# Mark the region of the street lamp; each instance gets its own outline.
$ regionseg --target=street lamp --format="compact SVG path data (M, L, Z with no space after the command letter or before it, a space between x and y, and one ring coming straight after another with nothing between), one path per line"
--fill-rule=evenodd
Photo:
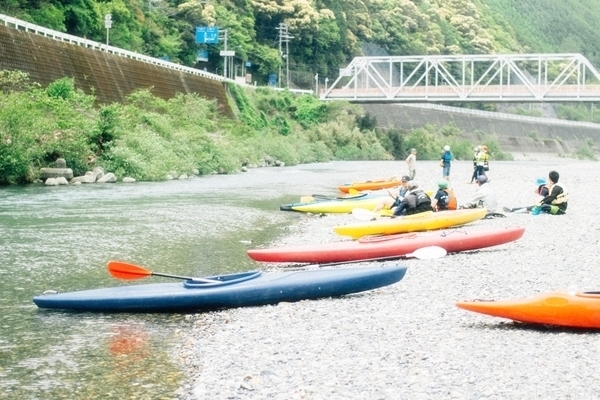
M104 23L106 30L106 41L107 51L108 53L109 37L109 30L112 26L112 18L111 14L106 14L105 16Z

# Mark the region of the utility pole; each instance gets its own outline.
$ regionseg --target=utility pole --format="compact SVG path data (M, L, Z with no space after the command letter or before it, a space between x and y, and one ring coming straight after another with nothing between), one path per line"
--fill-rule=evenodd
M279 35L279 52L280 56L286 59L286 85L289 89L289 40L295 38L289 35L288 29L288 25L284 23L280 23L277 28L279 32L278 37ZM278 82L280 88L281 86L281 71L282 69L280 65L279 69ZM285 43L286 47L286 52L287 53L283 54L282 49L282 43Z
M224 66L223 64L224 71L223 76L228 79L228 65L231 61L233 56L235 56L235 51L233 51L227 50L227 37L228 31L229 30L225 29L221 31L224 33L224 50L220 51L220 55L224 57Z

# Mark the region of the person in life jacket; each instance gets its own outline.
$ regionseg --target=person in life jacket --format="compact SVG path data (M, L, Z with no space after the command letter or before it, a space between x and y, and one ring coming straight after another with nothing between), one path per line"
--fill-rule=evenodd
M392 191L388 190L389 196L382 196L373 210L374 213L379 211L383 209L392 209L393 212L397 206L398 207L408 191L408 183L410 180L410 176L402 176L400 185L399 185L397 194L394 194Z
M444 150L441 156L440 165L443 169L442 170L442 174L445 180L448 181L450 180L450 170L451 166L452 154L450 150L450 146L446 145L445 147L444 145Z
M448 188L449 184L447 180L440 180L438 183L438 190L433 198L431 203L432 207L435 211L452 210L457 210L457 200L454 194L453 190Z
M470 183L472 184L476 179L477 177L477 156L479 152L479 146L478 146L474 148L473 163L473 171Z
M482 145L481 147L480 145L480 150L476 157L476 173L477 177L482 176L480 175L486 176L484 167L488 166L489 158L488 151L488 147L484 145Z
M535 194L542 197L546 197L550 192L548 187L546 178L542 177L538 177L535 182L536 189L534 191ZM515 208L503 207L504 212L524 213L531 212L535 205L529 205L531 206L513 207Z
M542 199L539 205L541 212L557 215L561 215L566 213L568 202L568 193L564 185L558 183L559 179L559 173L556 171L550 171L549 176L550 183L549 190L549 194Z
M431 205L431 200L427 194L423 190L419 189L418 184L414 181L408 181L408 188L409 190L399 206L395 209L393 214L396 216L404 214L409 215L430 211L434 211Z

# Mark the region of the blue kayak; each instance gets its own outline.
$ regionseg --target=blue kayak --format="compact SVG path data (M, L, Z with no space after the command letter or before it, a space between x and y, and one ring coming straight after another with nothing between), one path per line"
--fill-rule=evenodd
M204 281L188 280L177 283L162 283L127 286L60 293L54 292L33 297L34 303L40 308L103 312L163 312L200 311L262 305L338 296L365 291L396 283L402 279L406 271L406 266L379 266L375 267L309 270L265 273L255 271L208 277Z

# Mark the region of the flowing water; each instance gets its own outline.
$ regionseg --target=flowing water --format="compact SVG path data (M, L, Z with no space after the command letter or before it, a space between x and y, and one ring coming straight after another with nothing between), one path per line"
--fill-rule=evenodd
M82 313L39 310L30 299L46 290L69 291L121 285L173 281L166 278L151 277L138 281L118 281L107 272L106 263L110 260L128 261L158 272L188 276L200 276L261 268L245 255L248 248L266 243L284 233L285 227L297 221L301 214L279 211L279 205L299 201L300 195L315 194L337 195L336 186L345 182L393 175L399 163L381 162L336 162L293 167L257 169L235 175L211 176L157 183L109 184L51 187L36 185L0 189L0 368L0 398L173 398L184 377L170 353L178 339L177 331L183 329L185 314L122 314Z

